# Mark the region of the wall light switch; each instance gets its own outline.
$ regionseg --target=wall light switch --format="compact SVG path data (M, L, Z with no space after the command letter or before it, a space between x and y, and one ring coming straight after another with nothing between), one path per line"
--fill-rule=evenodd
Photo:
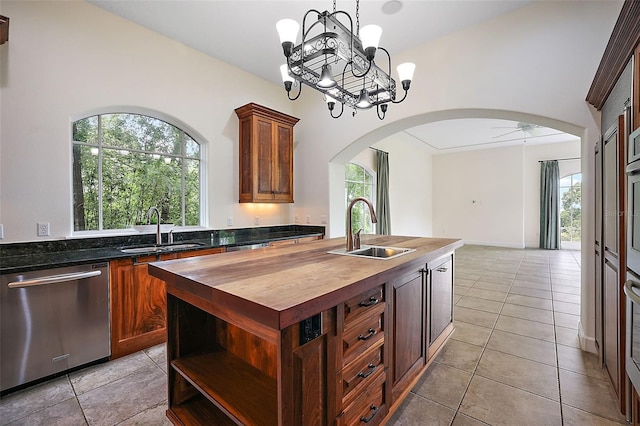
M233 226L233 221L232 217L227 217L227 226Z

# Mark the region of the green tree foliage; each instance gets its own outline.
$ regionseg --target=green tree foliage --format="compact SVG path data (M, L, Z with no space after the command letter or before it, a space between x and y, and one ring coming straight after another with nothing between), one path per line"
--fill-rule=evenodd
M562 209L560 213L561 235L561 241L581 241L581 182L576 182L563 194L561 202L562 204Z
M163 121L151 117L134 114L109 114L76 121L73 128L74 146L74 216L75 230L100 230L99 217L102 208L102 229L124 229L147 221L147 212L150 207L157 207L161 213L161 222L187 226L200 224L200 146L183 131ZM102 203L100 203L100 187L102 191ZM102 177L100 186L100 172Z

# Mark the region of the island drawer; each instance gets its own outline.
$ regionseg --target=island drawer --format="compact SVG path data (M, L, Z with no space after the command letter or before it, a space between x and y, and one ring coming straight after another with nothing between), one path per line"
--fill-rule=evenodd
M366 351L343 369L340 373L339 381L341 389L339 390L343 397L343 402L346 407L362 390L375 380L377 373L384 370L384 347L383 340L379 340L377 344Z
M370 425L379 425L386 415L385 394L385 386L386 376L382 371L374 375L374 381L365 389L360 394L353 402L346 406L337 418L337 426Z
M343 354L343 366L347 365L369 348L384 340L384 305L378 304L371 314L356 323L346 326L342 334Z
M344 323L346 327L371 311L375 306L384 305L385 300L384 295L383 286L381 285L364 292L344 302Z

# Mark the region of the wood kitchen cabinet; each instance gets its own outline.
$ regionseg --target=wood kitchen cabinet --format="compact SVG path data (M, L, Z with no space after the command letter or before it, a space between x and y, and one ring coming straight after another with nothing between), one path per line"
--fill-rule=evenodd
M453 274L453 267L454 255L450 254L428 264L427 263L429 284L427 285L429 293L427 297L428 302L429 326L428 353L428 358L432 357L446 341L453 330L453 287L454 283Z
M396 400L412 380L420 373L426 362L426 329L427 325L426 304L426 290L425 274L426 270L423 268L417 271L407 274L391 282L393 294L392 315L394 320L391 339L393 343L393 364L392 369L393 399Z
M223 252L224 248L212 248L201 250L167 254L138 257L133 259L126 259L114 260L110 262L110 291L111 359L115 359L166 341L166 295L164 282L148 274L148 263L157 261L198 256Z
M255 103L251 103L235 109L239 122L239 202L293 203L293 128L299 119L262 106Z
M626 326L625 321L625 310L626 302L622 290L626 277L626 219L624 214L626 207L626 181L625 168L626 160L625 117L620 114L616 124L607 131L603 139L603 152L602 195L603 209L602 288L600 292L602 300L602 352L603 366L620 401L621 412L625 412L626 398L625 343L624 339Z

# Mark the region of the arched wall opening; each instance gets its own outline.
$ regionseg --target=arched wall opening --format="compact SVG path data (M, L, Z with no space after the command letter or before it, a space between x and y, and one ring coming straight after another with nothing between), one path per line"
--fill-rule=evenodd
M334 237L345 235L344 214L344 165L360 152L379 141L396 133L409 128L428 123L453 119L474 118L481 118L502 119L525 122L549 127L583 138L585 129L575 125L551 118L513 111L486 109L458 109L454 110L435 111L404 118L382 126L356 140L341 151L329 161L330 223L330 235Z
M583 127L549 117L513 111L492 109L456 109L430 112L405 118L386 124L359 138L335 155L329 163L329 236L336 237L345 235L345 210L344 199L345 179L344 166L356 155L376 143L406 129L428 123L446 120L472 118L502 119L526 122L556 129L580 138L580 162L583 173L583 184L589 187L592 178L589 174L591 169L588 165L593 156L584 150L589 146L587 139L587 130ZM595 339L592 337L595 324L595 303L592 290L594 285L593 274L590 269L591 264L589 245L592 225L589 210L589 198L583 197L580 207L584 213L582 223L581 262L582 266L581 281L582 293L579 332L583 349L596 353Z

